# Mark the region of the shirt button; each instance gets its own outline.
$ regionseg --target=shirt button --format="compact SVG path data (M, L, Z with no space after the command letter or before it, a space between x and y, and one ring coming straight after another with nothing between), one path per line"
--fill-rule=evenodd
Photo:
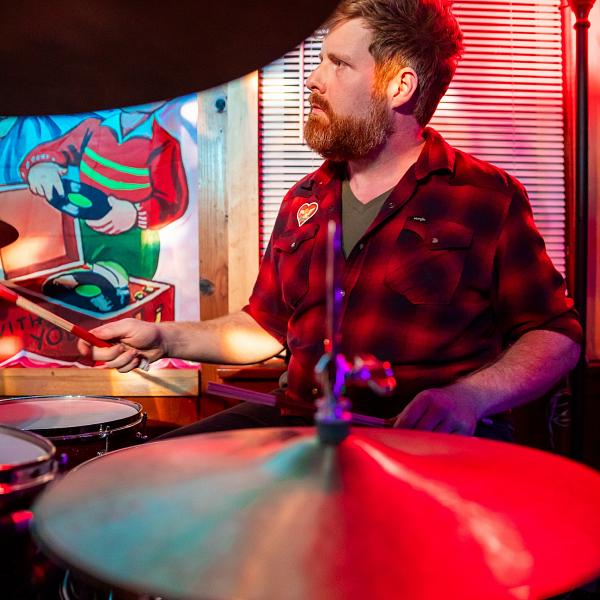
M432 244L435 244L439 243L439 239L437 237L433 237L431 241Z
M364 243L360 243L358 246L358 249L361 250L364 248Z
M395 205L394 202L390 202L386 205L391 209L394 208Z
M290 249L291 247L292 249L296 247L296 242L292 242L290 245Z
M345 296L345 290L340 290L340 294L342 298L343 297Z

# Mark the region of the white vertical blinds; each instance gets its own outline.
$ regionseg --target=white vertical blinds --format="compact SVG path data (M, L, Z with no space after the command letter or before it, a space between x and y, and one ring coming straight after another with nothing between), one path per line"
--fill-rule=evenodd
M565 190L561 20L560 0L454 0L454 12L459 20L465 37L465 52L452 84L430 123L453 145L500 167L517 177L528 188L537 224L545 240L550 255L559 271L565 274ZM288 189L300 178L318 167L322 160L302 143L302 123L308 111L307 94L302 83L318 62L321 41L314 37L261 71L259 98L260 130L260 230L261 254L265 249L281 200Z

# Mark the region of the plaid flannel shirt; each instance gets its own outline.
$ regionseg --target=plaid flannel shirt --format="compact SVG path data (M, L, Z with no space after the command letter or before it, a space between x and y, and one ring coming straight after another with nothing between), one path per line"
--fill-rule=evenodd
M563 279L553 266L534 222L526 191L518 181L500 169L449 146L436 131L425 129L426 143L418 159L398 183L365 234L346 259L341 252L336 259L343 273L343 306L341 314L341 350L350 361L357 354L368 353L392 363L399 386L392 398L378 398L348 389L356 411L383 417L394 416L421 390L444 385L495 360L504 349L529 330L542 329L559 332L579 342L582 333L571 300L567 298ZM341 220L341 183L346 167L326 161L320 168L297 183L285 196L248 305L243 309L291 351L288 380L290 398L312 404L318 392L313 368L323 353L326 321L325 270L328 219Z

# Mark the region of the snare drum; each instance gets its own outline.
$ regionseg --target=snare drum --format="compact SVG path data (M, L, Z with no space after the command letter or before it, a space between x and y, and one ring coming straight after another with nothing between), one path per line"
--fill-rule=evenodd
M146 416L140 404L121 399L97 396L38 396L36 397L23 397L0 400L0 423L18 429L37 433L53 443L59 452L66 454L69 468L98 455L137 443L143 438Z

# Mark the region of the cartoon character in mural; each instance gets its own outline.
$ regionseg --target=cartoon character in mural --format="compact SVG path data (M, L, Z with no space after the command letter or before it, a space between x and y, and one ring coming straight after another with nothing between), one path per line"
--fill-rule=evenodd
M49 276L42 288L44 294L82 308L104 313L118 309L130 303L129 277L152 279L157 269L160 250L159 229L181 217L188 206L188 191L179 142L160 123L156 113L166 102L158 102L109 112L108 116L87 118L60 137L38 145L27 154L20 165L20 175L34 193L44 197L50 204L79 220L84 266ZM70 167L78 167L78 178L72 178Z

